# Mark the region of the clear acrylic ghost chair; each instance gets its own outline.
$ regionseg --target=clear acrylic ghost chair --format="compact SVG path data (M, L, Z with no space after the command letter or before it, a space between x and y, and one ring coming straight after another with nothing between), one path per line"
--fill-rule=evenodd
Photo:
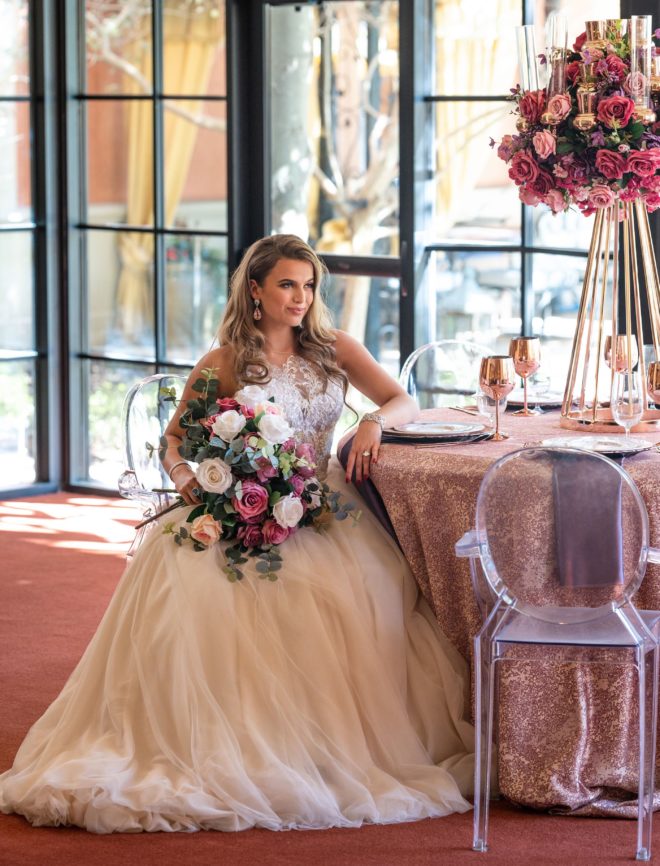
M410 395L416 397L421 409L465 403L478 389L478 380L481 357L493 354L491 349L471 342L456 340L442 340L423 345L414 350L404 363L399 376L399 382Z
M186 379L182 376L167 374L155 374L147 377L135 384L126 395L122 412L122 431L126 469L118 479L118 487L121 496L138 501L143 505L145 519L168 504L168 494L153 491L172 486L169 478L162 466L159 457L162 437L177 404L171 397L181 397ZM142 539L143 532L138 532L129 552L130 557Z
M493 740L498 674L502 661L530 658L536 645L561 647L560 661L611 661L612 650L619 664L622 653L636 672L639 704L639 764L637 860L650 859L656 737L660 611L638 610L631 601L643 578L647 562L660 562L660 550L649 546L648 515L639 491L628 473L606 457L574 449L526 448L504 456L489 469L481 483L476 510L476 528L466 533L456 546L456 555L478 561L495 599L474 642L476 746L473 849L487 851L488 812L494 752Z

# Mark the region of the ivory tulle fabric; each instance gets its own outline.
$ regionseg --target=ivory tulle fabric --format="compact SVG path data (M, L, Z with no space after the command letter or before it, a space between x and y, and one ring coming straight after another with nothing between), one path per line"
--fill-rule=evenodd
M467 810L473 767L473 728L464 720L466 671L464 661L441 633L395 543L367 511L357 526L335 520L325 534L306 527L289 538L282 549L284 566L277 582L262 581L250 566L242 583L230 584L221 570L223 559L219 546L200 553L178 545L154 527L124 574L96 634L62 692L28 734L11 769L0 777L0 810L22 814L35 825L75 824L97 833L124 831L171 831L312 828L406 821ZM331 460L328 482L355 502L355 491L346 489L339 466Z

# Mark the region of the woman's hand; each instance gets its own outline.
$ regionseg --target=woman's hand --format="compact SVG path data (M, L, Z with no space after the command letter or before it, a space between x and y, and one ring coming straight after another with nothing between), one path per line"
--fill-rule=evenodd
M178 493L188 505L195 505L201 503L201 488L197 479L192 469L188 465L179 464L173 471L170 477Z
M381 441L381 431L379 423L375 421L362 421L357 428L347 460L346 471L346 481L350 483L355 468L356 483L369 479L371 463L377 463Z

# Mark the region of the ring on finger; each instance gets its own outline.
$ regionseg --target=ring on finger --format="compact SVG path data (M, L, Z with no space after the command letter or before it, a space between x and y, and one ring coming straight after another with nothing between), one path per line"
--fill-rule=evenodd
M194 496L199 498L201 495L201 491L199 488L195 487L191 491Z
M367 450L366 450L362 452L362 456L366 458L370 458L371 456L371 451Z

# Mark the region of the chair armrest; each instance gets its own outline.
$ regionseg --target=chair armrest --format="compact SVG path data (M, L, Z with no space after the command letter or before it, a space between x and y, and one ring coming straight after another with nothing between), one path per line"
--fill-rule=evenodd
M649 547L648 552L647 561L650 563L655 563L660 564L660 548Z
M476 530L472 529L465 533L455 545L455 553L457 557L478 557L480 554L480 546L477 537Z

